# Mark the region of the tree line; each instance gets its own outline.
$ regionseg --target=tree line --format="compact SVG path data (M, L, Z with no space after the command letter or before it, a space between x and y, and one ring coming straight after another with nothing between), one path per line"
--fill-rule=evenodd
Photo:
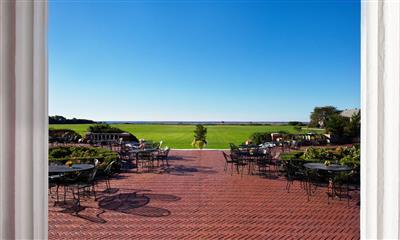
M56 115L54 116L49 116L49 124L89 124L96 123L95 121L86 119L78 119L76 118L68 119L62 116Z

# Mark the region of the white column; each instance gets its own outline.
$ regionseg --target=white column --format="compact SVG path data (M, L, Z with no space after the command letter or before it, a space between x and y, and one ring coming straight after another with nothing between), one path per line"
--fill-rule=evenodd
M17 1L9 0L0 2L0 119L0 239L46 239L48 222L47 215L47 193L48 177L47 162L48 146L47 75L47 1L42 0L26 1Z
M400 63L400 3L396 0L383 0L379 1L362 1L362 59L361 63L362 93L362 121L361 192L361 238L366 239L400 239L399 229L400 179L400 150L400 77L399 73Z

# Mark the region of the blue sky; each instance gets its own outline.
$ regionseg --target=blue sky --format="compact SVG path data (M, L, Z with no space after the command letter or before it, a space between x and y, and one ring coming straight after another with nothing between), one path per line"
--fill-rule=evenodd
M296 120L307 121L314 106L334 105L340 109L360 107L360 1L193 1L50 1L49 18L49 114L98 120L143 121L173 120L220 121L281 121Z

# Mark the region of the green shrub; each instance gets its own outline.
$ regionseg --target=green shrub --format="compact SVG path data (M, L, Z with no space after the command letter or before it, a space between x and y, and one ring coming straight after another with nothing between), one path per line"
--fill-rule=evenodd
M302 157L304 153L305 152L299 151L292 151L290 152L285 152L280 155L280 159L283 160L302 159Z
M317 148L309 147L305 152L302 158L306 160L319 160L323 161L328 160L332 161L340 159L339 158L339 156L333 151L335 150L324 148Z
M349 148L344 148L343 151L343 156L340 160L340 163L344 165L346 165L352 168L352 169L356 169L359 170L360 166L360 154L361 152L359 146L355 145L353 147Z
M63 164L68 161L71 161L75 163L80 162L91 162L95 159L98 159L100 163L98 167L100 169L104 169L110 162L118 159L118 154L109 150L104 148L96 147L74 146L58 146L49 149L49 161L59 161L63 163Z
M82 136L76 132L70 129L54 129L50 128L49 131L49 142L67 142L65 141L73 142L77 142L80 138L81 140Z
M258 144L263 144L263 143L272 141L271 134L270 132L254 132L250 137L251 141L255 144L260 145Z
M196 129L194 131L194 139L192 143L193 148L194 147L196 146L200 149L203 149L204 145L208 144L207 143L206 139L207 133L207 128L200 124L198 124L197 126L196 124Z
M95 124L88 127L87 131L93 133L123 133L124 131L118 128L113 127L108 124L102 123L100 124Z
M110 126L111 125L104 123L100 123L102 124L97 124L89 126L87 130L88 132L93 133L125 133L129 136L123 137L124 142L125 141L134 142L139 142L138 138L132 134L124 131L118 128ZM87 136L86 137L87 139Z

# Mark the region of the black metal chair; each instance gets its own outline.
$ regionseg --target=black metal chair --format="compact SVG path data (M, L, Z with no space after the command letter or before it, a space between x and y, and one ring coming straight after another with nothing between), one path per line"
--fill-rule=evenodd
M247 166L247 162L245 161L245 157L242 155L235 152L231 153L230 157L234 163L235 166L238 174L241 174L241 177L243 177L243 169Z
M238 151L239 149L240 148L236 145L232 143L229 143L230 147L230 150L233 151Z
M235 162L236 161L232 160L231 156L227 154L224 152L222 152L223 155L225 160L224 169L225 173L227 171L229 164L231 168L231 175L233 175L233 169Z
M286 173L287 183L285 188L288 192L289 193L290 192L290 188L294 181L295 180L301 181L300 182L300 187L305 190L306 190L307 196L309 192L308 185L309 176L307 173L305 169L302 165L304 162L304 160L281 160L282 163L286 171Z
M59 190L58 192L63 176L65 175L61 174L55 174L53 175L49 175L48 180L49 180L48 187L49 192L50 196L53 194L51 189L54 187L56 187L56 200L55 205L58 201L59 203L59 194L58 196Z
M169 166L168 157L170 150L170 148L166 148L164 149L158 149L154 156L154 160L158 161L157 162L157 165L160 166L160 160L163 167L164 165L164 160L167 166Z
M350 193L351 191L349 183L349 179L353 177L354 171L349 171L351 172L345 172L339 173L335 175L329 179L328 190L328 205L330 202L330 198L339 197L339 200L342 200L342 198L346 198L347 200L348 206L350 201L351 197Z
M272 171L271 168L275 166L275 162L273 161L272 156L268 153L264 153L266 154L258 154L257 159L256 157L256 162L258 169L259 174L266 175L267 171L269 176L271 176Z
M139 151L141 152L136 153L136 157L138 166L140 165L142 169L146 168L147 170L148 171L154 168L154 157L152 152L146 151Z
M55 205L60 202L59 199L59 188L62 187L63 189L63 193L64 197L63 199L64 205L66 202L67 194L68 190L71 190L73 200L77 200L75 197L75 185L80 177L81 176L82 172L77 172L79 173L71 173L63 175L57 179L56 184L56 191L57 199L55 203L54 202ZM80 203L78 199L78 201L78 206Z
M117 160L113 160L115 161L110 162L107 166L104 171L104 176L106 184L106 191L110 190L111 188L110 182L110 178L120 173L121 166L119 162Z
M118 154L120 160L121 168L122 171L127 172L132 168L137 168L138 166L137 158L136 157L136 153L130 151L125 149L122 149Z
M81 193L91 195L89 194L93 193L95 200L96 201L97 201L96 192L95 185L96 187L96 182L97 166L92 169L87 171L81 171L79 175L74 184L77 190L77 193L78 205L80 205L80 197ZM80 190L82 189L83 191Z

